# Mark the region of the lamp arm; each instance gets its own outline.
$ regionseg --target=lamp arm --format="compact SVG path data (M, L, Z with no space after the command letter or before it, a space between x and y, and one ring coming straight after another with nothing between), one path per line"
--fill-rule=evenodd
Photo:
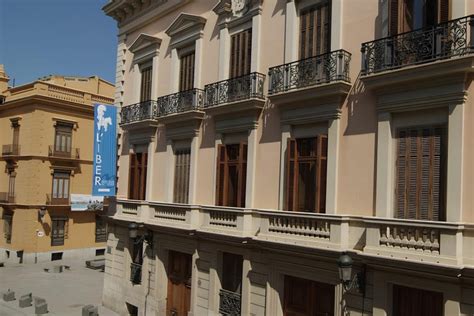
M343 286L345 291L349 291L354 288L358 289L360 293L364 293L365 291L365 284L364 279L365 274L363 272L359 272L355 274L351 281L345 282L343 282Z

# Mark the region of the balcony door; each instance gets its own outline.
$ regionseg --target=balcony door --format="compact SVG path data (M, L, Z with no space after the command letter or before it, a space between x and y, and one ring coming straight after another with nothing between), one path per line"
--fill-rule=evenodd
M217 169L216 205L235 207L245 207L246 189L247 156L247 144L243 143L238 144L220 145L218 146Z
M393 285L393 316L444 316L443 306L444 302L442 293L396 285Z
M435 25L439 23L447 21L449 18L449 0L390 0L390 17L389 21L390 25L390 35L394 35L415 30L421 28Z
M58 122L55 129L55 134L54 155L59 156L70 157L71 155L72 136L73 126L72 124L66 123Z
M152 66L141 67L141 77L140 98L140 102L143 102L151 100L152 80L152 70L153 70Z
M191 296L191 287L192 265L192 256L188 254L173 251L169 251L168 279L167 306L166 316L187 316L190 310Z
M131 153L130 156L129 182L129 199L138 200L145 200L146 186L147 164L148 160L147 157L147 153Z
M335 289L333 285L313 281L289 276L285 276L284 285L284 316L330 316L334 315L334 311Z
M300 40L299 51L300 59L308 58L326 53L330 51L330 29L331 19L329 1L322 1L321 3L308 9L304 9L300 14L300 35L299 33Z

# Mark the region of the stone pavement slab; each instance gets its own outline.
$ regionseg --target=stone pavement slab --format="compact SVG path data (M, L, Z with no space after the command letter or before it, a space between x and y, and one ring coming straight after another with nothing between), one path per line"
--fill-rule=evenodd
M48 315L59 315L63 316L76 315L81 315L83 306L91 304L96 305L101 305L103 282L103 272L86 268L85 260L66 260L40 263L36 264L31 263L27 264L5 264L5 266L0 268L0 292L7 291L9 288L15 292L16 300L9 302L5 302L0 297L0 316L8 316L35 315L34 305L29 307L19 308L19 299L21 295L32 293L33 297L40 297L45 299L48 305ZM67 265L71 269L63 269L63 273L47 273L44 269L54 270L54 266ZM101 306L99 308L99 315L104 316L116 316L117 314Z

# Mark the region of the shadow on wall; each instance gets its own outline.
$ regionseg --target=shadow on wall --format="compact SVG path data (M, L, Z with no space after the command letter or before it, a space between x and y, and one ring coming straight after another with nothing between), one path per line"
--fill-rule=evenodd
M202 135L200 147L201 149L208 148L214 148L215 144L215 122L213 117L208 115L206 115L201 123Z
M124 132L122 135L121 151L121 155L128 155L130 150L129 141L129 134L128 132Z
M267 100L266 104L262 112L262 120L261 124L263 125L262 134L259 143L266 143L281 142L281 128L280 123L279 112L278 108L274 104Z
M348 108L348 120L346 128L344 132L344 136L364 134L376 133L377 129L377 118L375 104L375 98L372 93L368 92L365 88L361 80L359 75L352 87L348 95L346 105Z
M167 148L166 133L166 129L164 125L157 127L156 136L156 147L155 151L156 153L161 152L166 152Z

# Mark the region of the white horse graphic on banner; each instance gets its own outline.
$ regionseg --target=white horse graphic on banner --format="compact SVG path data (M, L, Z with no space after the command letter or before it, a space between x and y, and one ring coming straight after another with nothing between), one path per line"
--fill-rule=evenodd
M106 106L102 105L99 105L97 109L97 127L99 132L102 128L103 128L106 133L108 129L109 124L110 126L112 125L112 121L111 117L104 117L104 115L107 109L106 110Z

